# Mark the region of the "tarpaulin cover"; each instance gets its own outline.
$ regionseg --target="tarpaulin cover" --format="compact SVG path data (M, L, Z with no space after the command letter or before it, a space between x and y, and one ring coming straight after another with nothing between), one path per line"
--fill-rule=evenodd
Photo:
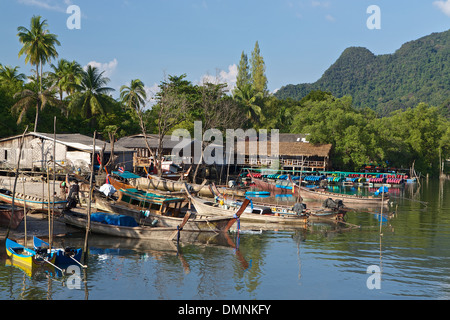
M96 213L91 214L91 221L96 222L112 225L134 227L138 226L138 225L134 218L129 216L111 214L98 212Z
M116 191L116 190L113 185L107 184L105 184L101 186L99 190L101 192L107 196L109 196L113 195Z
M118 171L113 171L112 173L125 179L133 179L140 178L142 177L131 172L127 171L122 172Z

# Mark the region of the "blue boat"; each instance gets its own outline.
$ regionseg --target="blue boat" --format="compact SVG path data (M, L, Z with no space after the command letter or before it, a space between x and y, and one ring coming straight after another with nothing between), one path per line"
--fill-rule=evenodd
M82 253L82 249L80 248L77 249L73 248L52 248L51 250L56 256L55 264L59 266L65 266L72 265L77 263L80 264L81 257ZM50 244L34 236L33 239L33 243L36 250L39 248L50 248Z

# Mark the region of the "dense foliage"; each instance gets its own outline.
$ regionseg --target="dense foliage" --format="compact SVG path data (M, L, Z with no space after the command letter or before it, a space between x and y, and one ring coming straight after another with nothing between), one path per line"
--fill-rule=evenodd
M242 53L238 69L237 85L233 92L225 92L226 85L206 83L195 85L188 81L185 74L178 76L170 75L160 83L158 92L150 104L143 81L134 78L120 89L120 97L116 100L110 95L113 89L108 86L109 80L100 69L90 66L83 68L75 61L68 61L62 58L51 64L51 60L57 57L55 34L49 41L50 49L20 50L36 68L35 73L27 76L23 74L15 67L0 65L0 138L22 133L25 128L53 133L53 119L57 116L57 133L80 133L91 136L95 130L106 140L144 132L163 136L178 128L186 128L192 133L194 121L202 120L202 129L217 128L223 131L227 128L279 129L281 133L308 133L311 143L333 143L331 159L335 169L356 170L368 163L407 168L413 166L423 173L438 173L440 160L450 158L450 107L449 32L437 34L406 44L393 55L376 57L366 49L349 48L317 84L292 87L296 93L289 92L289 85L275 95L268 94L264 62L257 42L250 60ZM29 48L24 32L28 32L36 37L49 34L46 23L38 17L32 17L30 29L18 27L20 40L25 48ZM44 62L51 66L50 71L42 72ZM381 117L374 109L383 111L385 117ZM320 86L328 80L329 87ZM328 90L314 90L317 86Z
M415 106L421 102L426 102L432 105L440 106L448 112L450 92L450 30L440 33L434 33L420 39L406 43L393 54L389 54L376 56L366 48L356 47L347 48L338 59L323 75L317 82L309 84L288 85L281 88L276 94L277 98L284 99L289 98L300 100L312 90L320 90L332 92L336 97L342 97L350 94L353 98L353 103L356 108L369 107L381 115L388 115L393 111Z

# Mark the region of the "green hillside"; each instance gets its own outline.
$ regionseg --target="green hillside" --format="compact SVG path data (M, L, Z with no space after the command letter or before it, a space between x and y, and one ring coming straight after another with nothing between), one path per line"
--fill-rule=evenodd
M405 44L393 54L381 55L376 56L366 48L358 47L347 48L338 59L323 75L317 82L309 84L287 85L281 88L275 95L279 99L291 98L295 100L300 100L312 90L319 90L328 91L338 98L350 94L353 98L353 105L358 108L367 106L383 115L387 115L394 110L416 106L421 101L429 104L448 108L450 95L450 30L439 33L435 33Z

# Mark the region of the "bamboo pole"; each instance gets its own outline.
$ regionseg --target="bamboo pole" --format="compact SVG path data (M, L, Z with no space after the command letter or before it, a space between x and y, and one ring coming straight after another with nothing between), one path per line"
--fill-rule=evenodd
M89 186L89 195L87 209L87 221L85 239L83 250L83 264L85 264L85 260L87 256L88 235L90 230L91 219L91 207L92 191L93 179L94 169L95 153L96 131L94 132L93 143L93 147L91 165L90 185Z
M13 189L12 204L12 208L11 215L7 230L5 237L5 241L9 236L9 234L14 214L15 214L15 194L19 172L21 155L24 141L24 137L28 129L28 125L24 131L22 135L19 150L19 154L18 158L16 171L15 176Z
M380 222L380 236L384 235L382 233L382 229L383 213L383 208L384 204L383 206L384 198L384 186L380 187L382 188L382 201L381 205Z
M22 186L24 197L24 246L27 247L27 212L26 205L25 194L26 196L25 187L25 175L23 175Z
M48 211L47 209L48 215L48 233L50 249L51 249L51 238L52 230L51 219L52 213L51 215L50 196L50 184L49 169L47 164L47 190L48 194L47 199L48 203L47 205ZM44 197L43 200L45 199Z
M52 248L53 236L54 223L55 205L55 189L56 169L56 115L54 118L54 125L53 146L53 194L52 213L53 211L52 218L52 225L51 229L52 231L50 236L49 234L49 242L50 248Z

